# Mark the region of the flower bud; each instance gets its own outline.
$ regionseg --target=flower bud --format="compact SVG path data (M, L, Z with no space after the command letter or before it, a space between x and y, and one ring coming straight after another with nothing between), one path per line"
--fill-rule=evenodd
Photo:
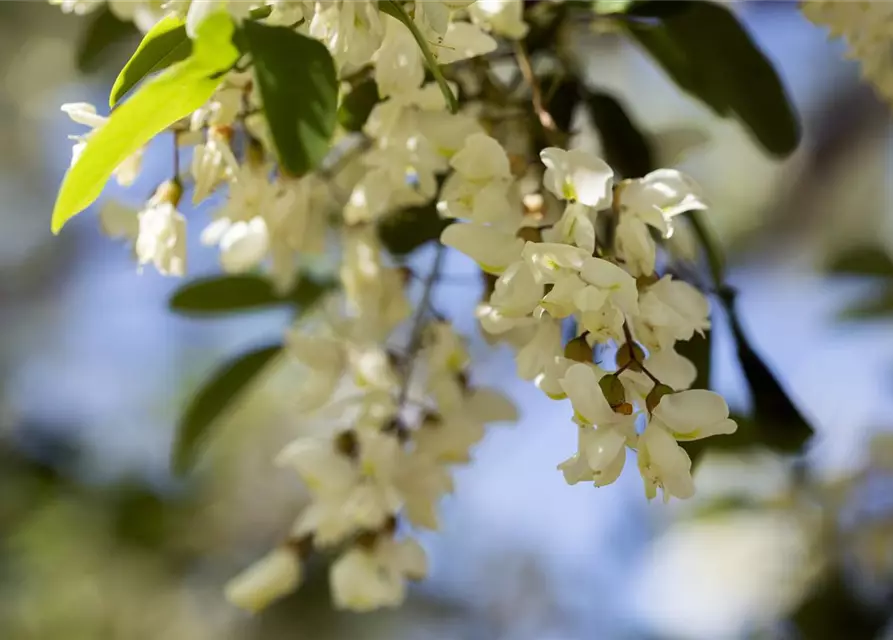
M152 204L160 204L167 203L177 207L181 198L183 192L183 188L179 181L175 179L163 182L157 188L150 202Z
M625 390L621 381L616 375L611 374L603 377L599 380L599 385L604 396L610 406L615 410L625 403L626 399L625 394Z
M645 359L645 354L643 349L636 343L629 343L627 342L619 347L616 353L615 359L616 365L618 369L629 369L633 371L641 371L640 363Z
M646 406L649 412L653 412L664 396L675 393L673 389L667 385L663 384L656 384L646 398Z
M577 362L590 363L593 361L593 349L586 340L585 335L576 338L568 342L564 351L564 356L569 359Z
M301 560L290 547L284 546L275 549L266 556L230 581L225 588L226 598L235 605L253 613L258 612L272 603L295 590L301 581Z

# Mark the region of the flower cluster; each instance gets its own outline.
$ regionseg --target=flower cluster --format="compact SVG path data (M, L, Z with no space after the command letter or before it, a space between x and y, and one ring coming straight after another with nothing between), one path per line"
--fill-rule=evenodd
M707 390L688 390L697 375L693 364L674 350L674 344L710 327L708 301L696 288L668 274L659 277L653 232L666 237L671 231L672 218L682 212L706 207L696 185L686 176L674 170L658 170L640 179L615 182L612 170L604 162L584 152L548 148L542 151L544 188L567 204L559 220L548 227L523 226L523 217L492 216L493 208L477 211L473 202L493 189L504 189L508 160L496 141L485 136L472 136L453 161L467 153L479 163L472 171L458 164L455 175L466 176L468 206L463 209L467 223L450 226L443 232L442 242L469 255L486 271L497 276L489 300L478 309L482 328L489 333L507 335L517 348L518 376L532 380L552 399L570 398L579 432L578 452L559 466L570 484L588 480L601 487L616 480L624 466L627 448L638 451L638 464L649 499L661 488L665 499L690 497L694 492L688 455L678 443L736 430L723 398ZM612 344L617 367L609 372L593 362L594 347L606 354ZM561 325L572 318L577 333L565 343ZM442 207L453 212L457 208L445 200Z
M452 490L452 465L466 462L488 424L515 419L514 406L495 390L473 385L465 344L431 301L447 246L475 259L494 285L477 313L484 331L517 347L517 371L553 399L570 398L579 435L578 452L558 466L569 483L610 484L621 474L628 450L635 451L648 497L692 496L691 461L679 442L735 431L724 399L706 390L689 390L698 372L674 347L710 327L708 301L697 289L670 274L657 242L672 235L675 215L707 207L691 178L666 168L637 179L617 180L606 162L580 151L548 147L539 154L545 169L528 160L529 149L541 147L527 127L533 113L518 105L510 86L497 86L487 68L425 84L426 64L450 65L497 50L495 35L515 41L527 33L521 0L435 1L390 4L390 13L371 0L260 3L269 11L254 19L285 25L325 44L345 89L372 78L379 98L359 132L342 132L348 163L338 159L300 177L287 176L272 159L277 156L251 67L229 69L208 103L171 127L174 141L174 176L159 187L140 213L103 210L103 229L131 241L139 265L153 264L161 274L181 276L186 272L186 219L177 209L185 187L196 205L225 189L226 198L200 236L204 244L219 247L221 268L231 274L265 268L280 293L292 288L303 256L337 253L339 288L305 314L287 336L286 350L306 374L295 407L325 427L286 446L277 459L306 485L310 498L285 542L227 586L229 599L253 612L297 588L309 553L333 553L330 580L335 605L361 611L400 604L408 582L426 575L427 557L408 529L437 529L437 503ZM389 254L378 232L381 219L400 210L435 203L440 216L449 221L417 302L412 299L413 275ZM222 6L237 20L248 18L256 3L196 0L170 3L191 35ZM62 107L77 122L96 130L107 122L88 104ZM138 175L141 151L117 167L116 179L129 185ZM520 77L534 73L522 44L518 44ZM180 175L180 147L192 147L190 170ZM446 95L462 95L462 109L451 113ZM562 213L550 219L548 202L564 202ZM594 362L613 354L617 366L607 370ZM539 88L531 82L535 111L542 108ZM87 4L67 2L63 5L78 12ZM516 135L509 125L520 122L525 135ZM88 135L77 140L76 158Z
M844 39L848 46L847 56L860 62L863 77L876 87L877 91L889 102L893 102L893 6L884 2L842 2L830 0L807 0L801 4L802 13L811 21L829 29L831 37Z

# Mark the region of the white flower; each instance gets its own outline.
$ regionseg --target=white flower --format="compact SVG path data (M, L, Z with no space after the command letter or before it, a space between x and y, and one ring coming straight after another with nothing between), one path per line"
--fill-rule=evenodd
M262 262L268 253L270 242L270 233L266 222L263 217L257 216L248 221L241 221L231 222L226 218L220 218L207 227L202 234L202 240L208 244L219 244L220 254L220 263L223 270L228 273L244 273L252 270Z
M655 242L651 236L648 225L639 218L632 216L621 216L615 231L615 247L617 255L629 272L636 275L649 275L653 273L655 268L657 248Z
M425 75L424 65L419 47L408 28L395 18L385 15L383 19L384 23L384 37L380 47L373 58L375 65L374 75L379 94L383 98L404 94L417 89L423 84Z
M459 463L469 461L469 449L481 440L484 434L486 425L495 422L512 422L517 420L517 410L508 398L495 390L486 388L477 388L472 390L457 403L449 407L441 407L442 412L439 417L424 420L412 436L417 451L441 463Z
M575 361L563 356L555 356L551 361L547 363L542 373L537 376L535 380L536 386L551 399L556 400L560 400L568 397L561 385L561 380L565 375L569 367L574 365Z
M696 379L698 371L693 362L681 355L671 348L658 351L652 351L645 360L644 364L648 371L662 382L677 391L688 389ZM621 374L621 378L625 383L629 383L628 388L639 396L642 404L654 385L653 381L644 373L627 369Z
M607 303L599 309L591 311L583 311L580 317L580 321L583 328L587 333L587 341L592 345L613 340L621 342L624 336L623 327L625 320L621 311L614 305Z
M226 9L233 17L241 19L247 17L251 8L256 3L237 0L191 0L188 11L186 15L186 25L187 35L191 38L195 38L197 34L199 25L210 15L222 9Z
M513 234L496 228L477 224L454 224L447 227L442 233L440 239L443 244L453 248L471 257L485 271L492 274L499 275L510 265L519 259L524 248L524 241Z
M554 358L562 353L561 332L560 323L548 317L544 317L538 321L535 333L530 341L518 351L516 358L517 369L519 377L526 380L532 380L545 371L548 366L553 362Z
M437 110L425 110L419 109L415 110L416 126L417 130L427 139L436 153L447 160L452 159L465 145L472 136L483 133L481 125L477 118L469 113L462 113L452 114L444 110L442 106Z
M440 64L449 64L490 53L496 49L497 45L496 40L487 34L479 27L467 22L451 22L441 43L432 47L432 51ZM426 2L424 4L434 4Z
M405 599L407 579L420 580L427 574L427 562L423 549L413 539L397 540L379 537L371 550L355 546L340 557L332 566L330 573L332 597L336 607L360 612L369 611L384 607L396 607Z
M64 13L73 13L77 15L86 15L94 11L104 4L106 0L50 0L50 4L59 5L61 9Z
M304 511L294 525L293 534L298 538L313 533L314 544L325 546L337 543L356 530L377 530L399 510L403 498L394 483L404 454L397 437L378 431L358 431L347 436L354 444L356 451L342 452L328 439L299 439L287 446L277 458L278 464L294 468L313 495L313 501Z
M523 249L522 255L539 283L554 284L565 277L578 273L587 259L592 256L584 250L575 246L558 243L534 242L527 242Z
M646 495L650 501L656 496L658 487L662 490L664 502L668 502L671 496L683 499L693 497L695 490L691 474L691 461L688 455L677 443L671 434L656 421L651 421L638 440L638 466L644 482Z
M278 547L267 555L227 583L225 590L226 598L235 605L253 613L260 611L276 600L293 592L300 584L302 573L301 562L295 550L287 547Z
M628 214L638 217L661 231L664 236L669 235L670 220L675 216L688 211L707 209L700 188L689 176L672 169L658 169L641 178L622 181L617 197L621 216Z
M516 40L524 37L528 31L528 27L523 18L524 4L523 0L478 0L469 6L469 14L474 22L499 35Z
M673 279L668 274L641 293L639 297L639 315L633 318L633 325L637 338L649 350L670 349L677 340L689 340L696 332L702 332L710 328L709 311L709 303L703 294L686 282Z
M212 128L209 133L207 143L195 145L191 166L191 172L194 180L193 199L193 204L197 205L209 196L219 184L234 177L239 170L239 164L232 151L225 135Z
M509 266L497 279L490 300L490 305L506 317L524 317L533 311L542 299L544 287L536 282L533 274L527 264L522 261L517 261Z
M593 364L577 363L568 368L560 382L562 388L567 396L571 401L574 411L574 420L579 424L602 427L618 426L622 430L629 428L635 420L634 416L615 412L605 397L599 383L607 373Z
M89 127L94 131L100 128L107 122L108 118L97 114L95 107L88 103L66 103L61 106L61 110L67 114L74 122ZM141 171L143 150L140 148L120 164L113 173L119 185L127 187L133 184ZM72 137L76 142L72 150L72 156L71 167L77 162L91 135L92 131L82 136Z
M738 426L729 417L729 409L723 397L709 390L695 389L663 396L652 413L652 420L657 422L678 440L693 440L720 434L733 434Z
M357 67L367 64L382 43L385 33L377 5L369 0L338 0L331 2L317 2L316 11L309 25L309 32L311 36L324 42L341 69L346 66Z
M598 209L608 207L611 202L611 186L614 172L604 161L580 150L566 151L552 146L543 150L540 154L541 159L547 168L542 181L547 189L560 199L580 203Z
M543 234L543 240L547 242L560 242L575 245L586 251L591 255L595 253L596 239L596 231L590 213L590 209L581 203L568 203L561 218L553 228L546 230Z
M559 278L553 285L549 293L544 296L540 305L554 318L564 318L578 312L578 294L582 293L587 287L586 283L574 273L570 273Z
M439 528L437 509L440 498L453 491L453 481L449 470L427 452L417 446L416 450L407 456L399 471L395 481L403 499L403 508L402 513L413 526L435 530Z
M139 229L135 244L135 252L139 266L152 263L160 274L182 277L186 270L186 219L171 202L153 198L145 209L138 214L139 222Z
M461 150L452 157L450 164L456 171L445 181L437 211L446 217L469 219L478 223L495 223L512 220L512 205L507 193L512 181L508 156L498 141L482 133L476 133L468 138Z
M586 425L579 425L578 434L578 451L570 458L558 465L564 476L567 483L572 485L584 481L591 481L597 486L605 486L617 480L625 464L627 436L620 430L615 428L596 428Z
M581 277L589 286L577 294L578 306L582 312L600 310L605 303L610 303L623 313L629 315L634 315L638 313L638 292L635 279L616 265L606 260L590 257L585 260L581 269Z

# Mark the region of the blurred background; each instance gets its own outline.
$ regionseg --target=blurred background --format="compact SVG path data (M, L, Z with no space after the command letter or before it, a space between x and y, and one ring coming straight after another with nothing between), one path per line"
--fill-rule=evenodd
M173 428L188 396L223 358L280 335L289 316L271 311L211 321L183 319L168 312L167 299L179 283L148 270L138 275L126 247L101 236L95 210L52 237L48 222L58 184L71 159L69 135L81 132L58 108L64 102L87 101L100 107L133 42L87 73L77 69L76 52L86 21L38 1L0 2L0 486L0 638L14 640L360 638L569 640L639 638L882 638L893 611L893 353L893 213L893 144L890 111L859 78L858 64L842 60L843 48L802 17L795 2L736 4L752 34L777 66L804 121L802 149L782 163L767 158L735 121L715 119L702 105L681 94L641 52L622 38L580 30L575 35L591 61L589 80L623 98L638 123L660 141L659 165L680 167L700 181L711 202L710 221L726 249L742 322L757 349L817 431L805 456L794 462L755 448L706 453L697 471L698 496L688 503L647 504L634 467L609 488L568 487L554 467L576 448L567 405L550 401L515 378L510 350L488 346L474 324L475 278L449 278L435 293L472 345L475 383L503 388L520 407L521 423L493 429L443 505L443 531L422 536L434 570L400 611L361 616L333 612L321 570L294 596L254 619L230 608L221 595L223 582L278 541L300 508L303 493L293 477L270 464L277 449L301 432L301 419L288 407L289 388L301 383L286 366L277 370L226 417L194 477L184 481L170 475L168 460ZM739 412L749 406L727 329L716 327L712 383ZM126 192L110 187L108 197L139 205L166 176L170 153L151 147L139 183ZM192 276L216 272L216 253L197 244L189 266ZM472 264L453 254L447 272L473 275Z

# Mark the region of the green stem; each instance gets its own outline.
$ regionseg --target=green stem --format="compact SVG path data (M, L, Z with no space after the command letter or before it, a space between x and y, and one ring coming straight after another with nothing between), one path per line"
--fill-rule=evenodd
M428 43L412 18L398 0L383 0L378 4L381 10L404 24L410 31L419 46L427 65L429 68L446 100L451 113L457 113L459 108L458 100L450 88Z

